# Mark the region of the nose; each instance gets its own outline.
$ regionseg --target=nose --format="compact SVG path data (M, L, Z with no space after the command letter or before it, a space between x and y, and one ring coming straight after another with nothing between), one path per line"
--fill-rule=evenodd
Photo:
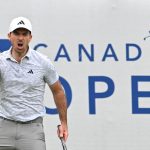
M18 37L19 40L23 40L24 36L21 34L19 34Z

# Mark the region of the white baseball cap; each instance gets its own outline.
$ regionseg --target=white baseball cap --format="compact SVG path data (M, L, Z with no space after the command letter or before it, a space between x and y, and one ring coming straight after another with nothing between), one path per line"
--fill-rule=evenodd
M9 32L13 32L15 30L19 28L24 28L30 31L31 33L32 31L32 26L30 20L24 17L18 17L16 18L15 18L11 21L9 29Z

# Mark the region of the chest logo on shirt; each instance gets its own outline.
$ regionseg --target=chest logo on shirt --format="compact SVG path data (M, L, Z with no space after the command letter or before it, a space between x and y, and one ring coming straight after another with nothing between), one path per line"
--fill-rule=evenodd
M31 71L30 69L27 73L33 74L32 68Z

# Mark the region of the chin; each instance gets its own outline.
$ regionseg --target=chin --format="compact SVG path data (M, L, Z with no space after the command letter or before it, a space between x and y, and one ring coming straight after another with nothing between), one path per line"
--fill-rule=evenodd
M24 52L26 50L23 48L17 48L17 51L20 52Z

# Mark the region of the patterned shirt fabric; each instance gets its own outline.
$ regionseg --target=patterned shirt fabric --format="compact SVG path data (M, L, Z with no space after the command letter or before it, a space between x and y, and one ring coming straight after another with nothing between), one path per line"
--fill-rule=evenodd
M11 55L11 49L0 54L0 116L13 120L19 121L23 121L23 122L32 120L40 116L44 116L45 114L45 107L43 103L44 97L45 85L46 83L50 85L54 84L57 80L58 82L59 77L53 65L50 60L47 57L40 53L30 48L27 53L22 59L20 63L17 62Z

